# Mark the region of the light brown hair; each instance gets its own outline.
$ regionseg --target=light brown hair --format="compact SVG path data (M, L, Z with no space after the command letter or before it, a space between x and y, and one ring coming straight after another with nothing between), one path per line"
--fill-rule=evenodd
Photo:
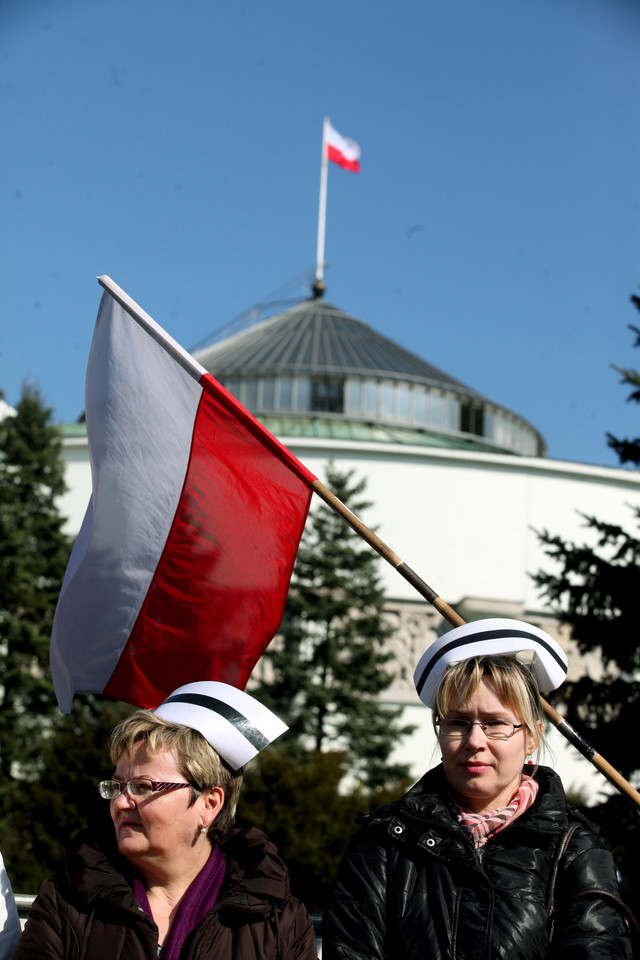
M474 693L483 679L488 681L501 703L507 708L524 724L538 751L545 745L540 721L542 714L540 695L535 681L526 664L511 656L481 656L467 659L450 665L443 676L437 689L432 715L434 726L438 719L449 718L455 715L455 709L465 703Z
M131 759L134 745L144 741L152 754L163 751L172 752L182 776L191 783L191 805L202 790L219 786L224 792L223 806L208 830L208 838L212 844L221 841L233 825L242 784L243 770L233 771L200 732L189 727L172 723L147 710L139 710L116 726L111 734L110 749L111 759L115 766L124 753Z

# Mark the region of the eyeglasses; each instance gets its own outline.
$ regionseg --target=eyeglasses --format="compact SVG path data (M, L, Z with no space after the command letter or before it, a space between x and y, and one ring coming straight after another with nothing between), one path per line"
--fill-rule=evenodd
M188 782L157 782L145 777L136 777L125 783L114 779L101 781L97 787L101 797L108 800L116 799L126 789L130 796L138 798L150 797L155 792L194 786Z
M525 724L516 724L509 721L497 719L491 719L484 721L472 721L464 719L455 718L451 719L440 719L435 722L440 736L452 739L464 739L469 735L474 725L479 725L487 738L498 740L508 740Z

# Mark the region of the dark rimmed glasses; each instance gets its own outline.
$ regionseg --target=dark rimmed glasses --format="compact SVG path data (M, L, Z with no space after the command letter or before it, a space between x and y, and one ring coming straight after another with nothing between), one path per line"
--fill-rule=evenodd
M156 781L143 777L136 777L125 783L114 779L101 781L98 786L98 790L102 798L109 800L116 799L126 789L131 797L140 798L148 797L157 792L194 786L188 782L174 782Z
M479 725L487 738L497 740L508 740L525 724L516 724L509 721L498 719L491 719L483 721L454 718L452 719L440 719L436 721L436 727L440 736L451 739L464 739L469 735L474 725Z

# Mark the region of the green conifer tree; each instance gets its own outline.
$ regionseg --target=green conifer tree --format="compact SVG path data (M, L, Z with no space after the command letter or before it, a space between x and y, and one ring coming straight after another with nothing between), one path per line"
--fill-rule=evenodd
M0 422L0 701L0 823L4 824L15 795L16 783L29 778L38 767L40 732L49 722L56 705L49 672L49 642L54 610L69 554L70 541L63 531L63 520L56 502L65 489L60 432L51 422L51 411L44 406L36 389L26 385L14 416L10 415Z
M608 445L617 452L621 464L630 463L640 466L640 436L631 440L627 438L620 439L608 433L607 438ZM614 367L622 376L622 383L633 388L627 398L629 402L640 402L640 372L631 368ZM634 344L635 348L640 346L640 329L630 324L630 328L635 334L636 338ZM640 297L632 294L631 301L640 312Z
M571 626L573 638L582 654L597 654L603 674L595 677L586 674L574 682L564 684L555 696L556 704L564 703L568 718L589 730L589 738L606 759L628 779L637 785L640 768L640 754L632 746L632 734L640 722L640 644L638 640L638 585L640 581L640 540L638 533L640 510L630 507L630 522L633 532L594 516L585 516L585 537L582 543L570 542L545 530L538 534L546 553L554 562L553 571L538 571L533 578L560 621ZM588 808L587 813L599 826L606 840L616 854L632 896L640 898L640 870L635 852L640 834L638 814L621 795L616 794L604 802ZM608 443L618 454L622 463L640 464L640 440L618 439L608 433ZM631 401L640 402L640 374L637 370L616 368L622 375L622 383L632 387ZM640 346L640 329L630 327L636 334L635 346ZM640 310L640 298L632 296L632 302Z
M343 520L323 504L318 504L311 514L301 541L278 642L265 654L273 669L273 678L263 683L258 693L290 726L289 742L297 742L301 756L307 750L322 752L338 749L346 751L348 769L353 779L372 790L406 775L406 767L390 764L389 758L400 737L412 729L399 724L400 709L381 704L379 695L391 685L392 677L387 643L391 630L383 611L385 600L378 573L378 557ZM327 471L327 485L343 503L359 516L370 504L361 497L367 482L354 480L353 471L344 474L330 464Z
M65 489L61 434L35 388L26 385L15 413L0 421L0 848L16 891L35 893L41 881L61 867L64 849L74 833L95 818L108 816L108 806L98 798L96 783L111 771L107 742L108 730L132 708L91 696L75 698L69 717L59 714L49 668L49 645L53 617L72 542L63 532L64 519L58 509L58 499Z
M408 780L372 793L359 789L345 793L341 785L348 768L345 754L340 752L309 753L301 763L297 752L287 745L287 738L283 737L284 745L270 747L248 765L238 810L238 825L253 825L265 831L277 846L289 869L292 890L312 912L322 913L329 902L338 868L349 842L359 828L355 818L368 812L373 807L388 803L400 796L409 786Z

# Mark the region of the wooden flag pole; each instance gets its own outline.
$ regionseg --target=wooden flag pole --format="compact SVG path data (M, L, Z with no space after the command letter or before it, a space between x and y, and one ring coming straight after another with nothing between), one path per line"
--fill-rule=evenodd
M454 626L460 626L466 622L390 548L347 507L320 481L316 479L312 484L312 488L322 500L344 519L363 539L427 600L431 603L446 620ZM633 805L640 809L640 793L585 740L578 733L547 701L541 698L542 706L545 714L563 736L613 784Z

